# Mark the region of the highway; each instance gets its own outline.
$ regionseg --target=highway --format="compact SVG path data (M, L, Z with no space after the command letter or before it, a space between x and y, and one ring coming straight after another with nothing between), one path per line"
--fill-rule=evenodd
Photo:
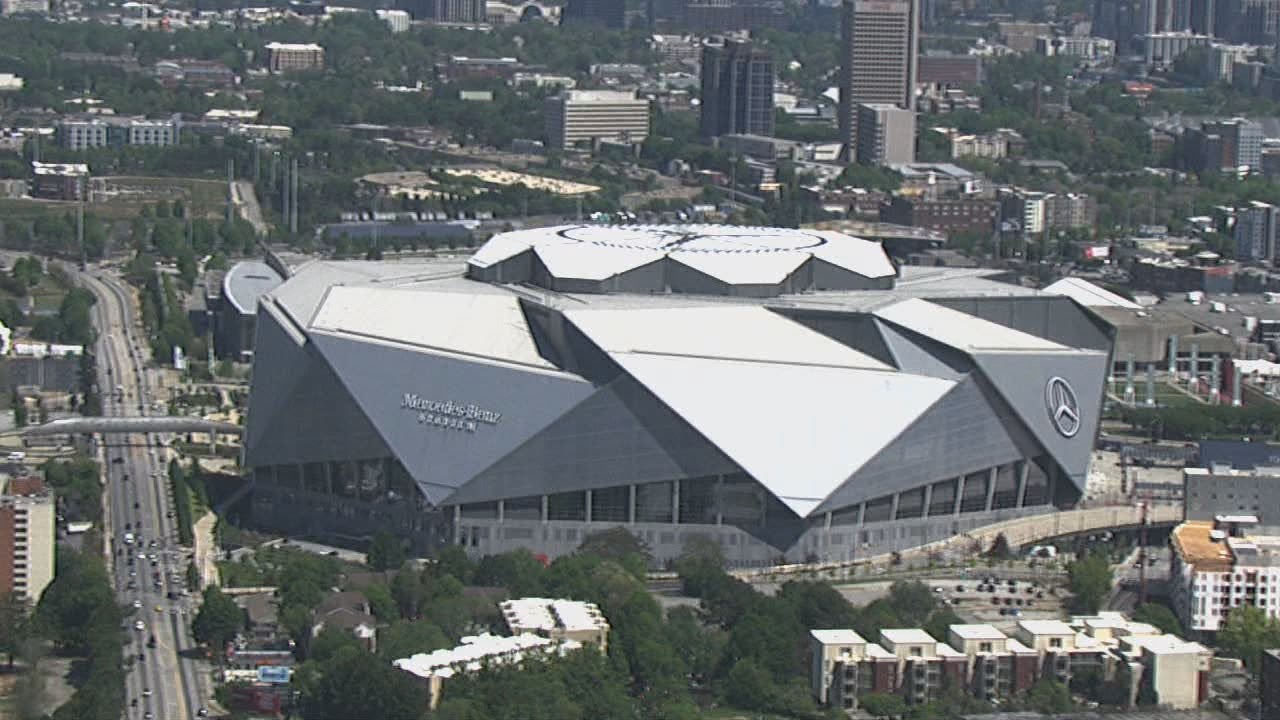
M211 691L208 662L192 658L195 644L189 629L199 588L186 589L186 573L191 551L179 546L167 472L169 454L163 434L106 436L103 442L107 498L104 534L113 579L121 604L133 608L126 619L127 629L124 663L126 670L126 718L130 720L184 720L203 716ZM146 369L145 335L137 324L131 292L119 277L97 270L78 275L86 288L95 295L94 320L99 333L96 350L104 416L153 414L153 401Z

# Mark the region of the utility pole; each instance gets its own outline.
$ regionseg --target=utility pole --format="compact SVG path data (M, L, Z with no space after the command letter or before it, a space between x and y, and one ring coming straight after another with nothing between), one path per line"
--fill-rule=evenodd
M281 183L281 201L280 205L281 225L287 227L289 214L289 168L286 163L281 169L282 174ZM274 162L273 164L273 177L274 175Z
M80 269L83 270L87 268L87 250L85 245L84 232L84 199L83 192L77 205L77 241L80 251Z
M227 164L227 195L226 222L228 225L232 224L234 217L235 194L234 185L234 159L228 159Z
M290 215L290 232L295 235L298 231L298 162L296 156L292 161L290 177L291 179L291 189L290 193L292 202L292 211Z

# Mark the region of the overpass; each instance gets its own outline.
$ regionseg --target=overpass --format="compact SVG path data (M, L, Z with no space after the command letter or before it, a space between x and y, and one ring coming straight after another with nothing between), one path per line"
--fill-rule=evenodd
M974 548L989 549L999 535L1003 534L1012 549L1044 542L1056 538L1107 531L1136 529L1144 525L1143 509L1132 504L1067 510L1017 518L990 524L940 541L904 550L896 555L889 553L840 562L781 565L765 568L731 571L732 575L749 582L784 581L788 579L818 578L836 581L847 580L899 563L908 567L928 564L940 556L952 560L975 556ZM1145 521L1147 527L1175 525L1183 520L1181 505L1154 505L1148 509Z
M26 436L85 434L176 433L200 432L212 435L240 435L244 432L241 426L230 423L186 416L95 416L60 419L26 428L21 433Z

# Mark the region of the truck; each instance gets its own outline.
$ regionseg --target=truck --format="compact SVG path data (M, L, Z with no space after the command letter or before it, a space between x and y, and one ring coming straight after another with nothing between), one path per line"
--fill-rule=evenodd
M1186 293L1186 298L1187 302L1193 305L1198 305L1202 303L1204 299L1204 293L1201 291L1190 291Z

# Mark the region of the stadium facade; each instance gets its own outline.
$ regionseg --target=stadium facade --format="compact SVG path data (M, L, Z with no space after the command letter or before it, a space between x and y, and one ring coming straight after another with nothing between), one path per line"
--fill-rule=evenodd
M551 557L571 552L589 533L621 525L645 539L659 561L675 558L694 535L718 541L732 565L755 566L786 560L841 560L924 544L999 520L1073 504L1082 494L1100 415L1113 333L1073 300L1000 282L990 270L895 267L878 244L829 231L713 226L572 226L500 233L464 263L434 260L411 263L312 262L260 299L244 462L255 483L253 510L257 524L297 536L355 540L385 528L408 538L418 552L455 542L480 555L524 547Z

